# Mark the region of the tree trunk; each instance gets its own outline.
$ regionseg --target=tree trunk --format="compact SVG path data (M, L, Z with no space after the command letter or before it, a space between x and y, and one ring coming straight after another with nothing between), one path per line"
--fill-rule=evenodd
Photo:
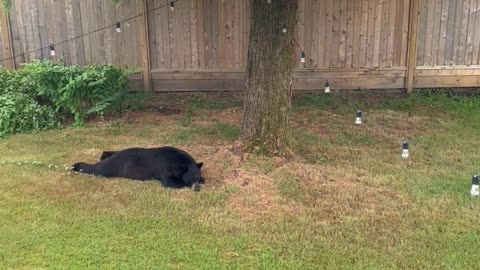
M291 91L293 64L292 58L294 51L294 29L296 21L297 5L297 0L272 0L270 4L265 0L250 0L251 19L247 65L241 143L246 150L258 150L265 154L284 155L289 153L290 130L289 123L292 95ZM282 29L286 28L286 32Z

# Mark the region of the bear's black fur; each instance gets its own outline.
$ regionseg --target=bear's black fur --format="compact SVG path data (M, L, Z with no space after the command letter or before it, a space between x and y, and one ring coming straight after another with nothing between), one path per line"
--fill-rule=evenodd
M114 177L126 178L144 181L147 180L157 180L161 182L164 187L172 188L192 187L195 191L199 191L200 185L204 183L204 179L201 175L200 169L203 165L203 162L198 163L186 152L173 147L162 147L158 148L131 148L120 151L106 151L102 153L100 161L95 164L89 164L81 162L73 165L72 170L78 172L111 178Z

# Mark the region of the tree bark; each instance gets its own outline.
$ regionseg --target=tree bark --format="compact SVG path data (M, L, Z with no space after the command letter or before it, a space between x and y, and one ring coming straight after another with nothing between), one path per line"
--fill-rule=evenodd
M244 107L241 142L246 151L256 150L266 154L285 155L289 153L290 130L289 121L291 109L292 91L292 79L293 63L292 58L294 50L294 29L296 21L297 7L297 0L272 0L270 4L265 0L250 0L251 18L247 65L246 72L246 81L244 95ZM282 29L286 27L286 34Z

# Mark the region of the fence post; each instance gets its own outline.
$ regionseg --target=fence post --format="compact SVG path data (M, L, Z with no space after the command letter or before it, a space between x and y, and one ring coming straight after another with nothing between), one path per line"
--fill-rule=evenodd
M419 10L419 0L410 0L409 24L408 31L407 60L407 64L405 88L406 88L408 93L414 89L414 79L416 67L417 43L418 24Z
M14 57L12 41L11 34L11 30L9 16L7 12L1 9L0 10L0 24L2 29L1 34L3 46L3 53L5 61L3 63L6 68L15 69L15 61Z
M138 4L137 8L140 12L144 14L141 18L141 22L139 23L140 45L142 64L142 70L143 86L145 90L151 90L151 68L150 59L149 36L149 28L148 30L149 22L148 18L149 14L147 4L147 0L142 0L140 1L136 1Z

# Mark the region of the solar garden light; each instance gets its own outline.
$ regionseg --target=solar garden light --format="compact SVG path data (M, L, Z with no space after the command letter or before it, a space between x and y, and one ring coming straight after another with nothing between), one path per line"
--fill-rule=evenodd
M480 196L479 183L479 179L478 175L474 175L472 178L472 184L471 188L470 193L472 197L476 197Z
M409 156L409 145L407 140L404 140L402 143L402 157L404 158L408 158Z
M325 93L330 93L330 86L328 80L325 84L325 90L324 88Z
M54 46L52 43L51 45L49 45L50 52L50 56L55 56L56 55L55 51Z
M121 32L121 26L120 22L117 22L116 25L116 32L119 33Z
M359 109L356 114L356 117L355 124L359 125L362 124L362 113Z

